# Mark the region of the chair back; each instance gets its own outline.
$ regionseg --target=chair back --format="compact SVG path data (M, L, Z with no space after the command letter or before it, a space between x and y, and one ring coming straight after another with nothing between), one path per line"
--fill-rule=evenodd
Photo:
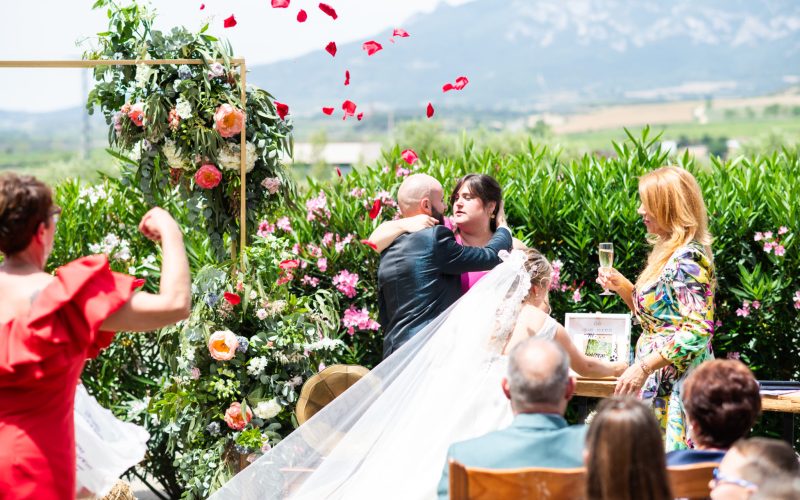
M673 466L667 468L669 482L673 497L678 498L708 498L710 495L709 483L713 476L713 471L719 464L715 462L705 462L696 464Z
M560 469L542 468L492 469L465 466L451 458L449 465L450 500L475 500L570 499L585 499L586 469L582 468Z

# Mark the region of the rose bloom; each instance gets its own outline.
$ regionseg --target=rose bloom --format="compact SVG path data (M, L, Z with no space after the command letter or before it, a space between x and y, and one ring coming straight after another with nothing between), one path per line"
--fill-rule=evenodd
M211 189L217 186L220 182L222 178L222 174L213 164L205 164L199 168L194 177L196 184L205 189Z
M215 128L222 137L232 137L240 133L244 125L244 112L228 104L221 104L214 114Z
M232 359L235 355L238 345L238 341L235 335L229 330L215 331L210 337L208 342L208 346L211 357L217 360L225 361Z
M136 125L141 127L143 124L144 116L144 112L143 110L144 104L140 102L132 105L127 113L132 122Z
M239 431L244 429L248 423L252 420L253 414L249 406L247 409L246 415L242 415L241 409L241 405L239 402L235 402L226 410L224 419L229 428Z

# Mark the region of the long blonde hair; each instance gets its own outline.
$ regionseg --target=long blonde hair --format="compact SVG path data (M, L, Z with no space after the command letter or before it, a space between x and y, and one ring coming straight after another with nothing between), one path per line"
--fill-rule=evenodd
M638 278L637 288L656 280L675 251L694 240L704 247L707 258L712 261L711 245L712 237L708 229L708 215L699 185L693 175L684 169L673 166L668 166L657 169L642 176L639 181L639 194L646 211L668 236L648 235L648 240L653 246L645 268Z

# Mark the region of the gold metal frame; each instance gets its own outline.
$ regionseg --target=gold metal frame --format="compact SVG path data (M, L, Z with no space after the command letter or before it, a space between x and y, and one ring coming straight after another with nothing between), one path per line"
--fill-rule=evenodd
M0 60L0 68L93 68L103 66L136 65L203 65L213 61L206 61L199 59L148 59L144 60ZM246 242L246 119L240 135L240 239L239 246L241 265L244 266L244 250ZM242 110L246 112L246 63L244 58L232 58L228 60L230 65L239 67L241 91L241 102ZM235 259L235 242L232 246L232 258ZM217 62L226 62L221 60Z

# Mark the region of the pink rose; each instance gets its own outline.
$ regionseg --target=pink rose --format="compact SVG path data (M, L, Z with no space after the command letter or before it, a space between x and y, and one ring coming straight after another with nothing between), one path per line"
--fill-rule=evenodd
M244 124L244 112L228 104L221 104L214 114L214 126L218 132L223 137L232 137L238 134L242 131Z
M143 124L144 116L144 112L143 110L144 104L140 102L132 105L129 110L127 114L128 116L134 124L141 127Z
M222 178L222 173L217 169L215 165L209 164L205 164L199 168L194 177L196 184L205 189L212 189L218 185Z
M241 405L239 402L235 402L226 410L224 419L229 428L239 431L244 429L248 423L252 420L253 414L249 407L247 409L246 415L243 415L241 411Z
M238 345L238 341L235 335L229 330L215 331L210 337L208 342L208 346L211 357L217 360L224 361L232 359L235 355Z

